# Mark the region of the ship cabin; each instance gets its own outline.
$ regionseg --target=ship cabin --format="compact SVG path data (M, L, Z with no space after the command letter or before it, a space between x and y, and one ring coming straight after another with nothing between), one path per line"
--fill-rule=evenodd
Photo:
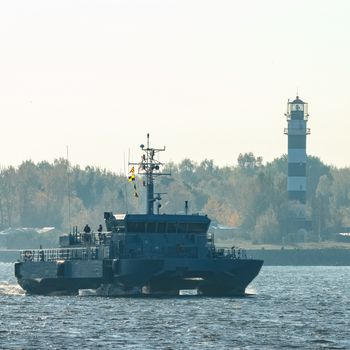
M113 243L116 257L127 258L207 258L210 253L211 240L207 233L210 224L210 220L207 216L201 215L173 215L165 214L161 215L145 214L114 214L110 212L105 212L104 216L107 229L111 234L111 239Z

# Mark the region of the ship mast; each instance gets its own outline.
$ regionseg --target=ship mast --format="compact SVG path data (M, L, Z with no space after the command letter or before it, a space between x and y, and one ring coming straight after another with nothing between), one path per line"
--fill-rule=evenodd
M154 188L154 179L159 176L168 175L172 175L169 173L160 173L160 167L165 165L156 159L155 160L155 155L161 151L165 151L165 147L161 148L162 149L150 147L149 142L149 132L147 135L147 146L141 144L140 147L144 153L142 156L140 163L128 163L134 166L138 165L138 174L145 177L144 185L146 186L147 194L147 214L151 215L154 214L154 202L161 199L160 195L164 193L157 193L155 197ZM158 205L158 210L160 207Z

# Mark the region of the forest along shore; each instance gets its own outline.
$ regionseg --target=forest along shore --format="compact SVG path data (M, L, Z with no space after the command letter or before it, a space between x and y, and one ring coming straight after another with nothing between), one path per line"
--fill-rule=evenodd
M264 164L262 157L249 153L239 154L237 161L231 159L231 165L222 167L215 165L213 160L206 159L198 163L186 158L178 164L169 162L163 170L172 174L172 178L161 178L157 184L157 191L168 193L161 209L161 213L179 213L184 211L184 201L188 201L190 213L206 213L212 221L225 226L239 228L243 239L262 244L282 244L336 239L338 234L350 231L350 168L337 168L324 164L319 158L309 155L306 166L307 180L307 201L314 232L290 233L285 221L291 216L287 193L288 157L284 155ZM0 247L16 249L12 244L13 240L7 229L16 227L20 228L53 228L64 233L71 223L82 228L88 221L95 230L103 219L103 211L107 210L116 213L141 213L143 209L145 191L139 191L139 197L135 199L133 185L129 184L126 174L116 174L107 170L88 166L83 169L78 166L71 165L66 159L56 159L53 163L25 161L17 167L10 166L0 169L0 242L2 237L1 230L10 237L3 237L4 243ZM37 247L42 235L54 241L56 232L34 233L30 236L36 239L20 246L28 247L32 244ZM143 188L142 180L137 175L135 182L139 189ZM70 189L68 196L67 189L67 169L69 169ZM22 229L23 241L30 235ZM42 246L52 247L53 241ZM70 199L70 212L68 208L68 197Z
M263 259L265 266L350 266L350 249L342 248L311 249L310 249L295 248L293 249L247 249L247 254L248 258ZM19 250L0 250L0 262L15 262L19 257Z

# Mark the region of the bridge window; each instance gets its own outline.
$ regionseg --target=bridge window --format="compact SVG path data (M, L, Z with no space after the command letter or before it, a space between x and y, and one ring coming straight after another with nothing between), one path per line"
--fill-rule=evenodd
M146 226L144 222L130 222L126 224L128 225L127 226L128 232L133 233L144 233L145 231L145 226Z
M157 228L157 232L160 233L166 233L166 223L158 223Z
M147 223L147 233L155 233L156 231L156 223L154 222L150 222L152 223Z
M187 233L187 224L185 223L178 223L178 225L177 232L180 233Z
M189 226L189 232L192 233L205 233L207 230L207 224L203 223L190 223Z
M176 225L177 227L176 223L168 223L167 228L167 232L170 233L176 233Z

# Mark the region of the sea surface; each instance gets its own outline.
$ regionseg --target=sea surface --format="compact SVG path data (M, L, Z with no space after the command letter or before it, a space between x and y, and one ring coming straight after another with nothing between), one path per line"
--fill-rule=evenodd
M13 273L13 264L0 262L0 349L284 349L350 349L350 267L264 267L259 275L249 287L248 291L252 296L239 298L210 298L194 296L182 296L175 298L113 298L80 296L72 297L58 297L26 296L16 282Z

